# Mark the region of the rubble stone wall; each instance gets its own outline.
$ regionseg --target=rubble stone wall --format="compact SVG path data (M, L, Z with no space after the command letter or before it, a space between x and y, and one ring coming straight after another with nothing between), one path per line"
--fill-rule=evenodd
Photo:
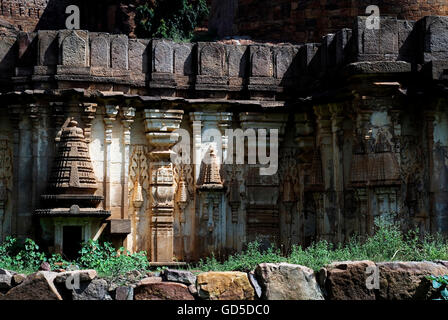
M428 276L440 276L448 274L447 261L427 262L393 262L375 263L371 261L351 261L347 262L335 262L316 272L304 266L284 263L265 263L258 265L252 272L212 272L194 273L183 270L168 269L157 273L133 271L114 279L110 278L100 279L95 270L61 271L57 272L40 271L27 276L6 270L0 269L0 300L430 300L438 298L440 294L432 286Z

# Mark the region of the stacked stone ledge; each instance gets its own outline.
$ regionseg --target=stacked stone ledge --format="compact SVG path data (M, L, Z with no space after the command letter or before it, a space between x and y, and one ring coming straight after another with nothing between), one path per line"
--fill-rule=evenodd
M2 37L0 49L0 74L8 88L16 90L50 88L57 84L58 88L72 87L74 82L81 87L106 91L121 87L126 93L141 89L150 90L154 95L179 96L191 95L191 89L195 91L195 97L208 97L280 100L288 94L309 94L315 81L319 81L321 87L327 82L333 81L345 66L351 63L365 63L383 61L383 66L375 72L390 73L389 67L399 61L407 62L417 71L422 65L431 78L438 80L442 77L447 53L445 37L448 17L427 17L417 22L386 17L381 19L380 30L367 29L366 17L358 17L352 29L342 29L323 38L321 43L285 44L252 43L243 45L223 42L178 43L160 39L130 39L126 36L77 30L43 31L32 33L22 33L15 37Z

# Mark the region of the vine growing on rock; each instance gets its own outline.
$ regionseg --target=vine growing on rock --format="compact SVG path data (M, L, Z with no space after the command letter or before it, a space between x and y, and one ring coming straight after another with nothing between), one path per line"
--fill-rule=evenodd
M174 0L170 1L164 0L154 0L152 1L145 1L145 3L137 7L136 12L135 21L137 26L136 31L137 36L143 38L165 38L180 41L190 40L193 36L193 32L208 15L209 12L206 0Z

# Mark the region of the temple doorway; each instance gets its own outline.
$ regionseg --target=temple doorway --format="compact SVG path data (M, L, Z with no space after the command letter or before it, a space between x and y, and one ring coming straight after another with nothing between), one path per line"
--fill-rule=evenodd
M70 261L74 260L78 257L78 253L81 249L81 247L83 240L83 234L81 226L64 226L63 229L63 250L62 250L64 258Z

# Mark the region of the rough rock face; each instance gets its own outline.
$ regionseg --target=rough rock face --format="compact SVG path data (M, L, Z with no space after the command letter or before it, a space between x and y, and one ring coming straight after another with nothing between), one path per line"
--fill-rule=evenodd
M12 277L12 285L15 286L19 285L19 284L23 283L24 280L25 282L26 276L25 274L14 274Z
M198 294L200 298L210 300L254 300L254 290L249 281L247 274L242 272L207 272L198 275L197 280L197 284Z
M417 300L430 299L434 298L435 291L430 288L432 288L431 281L426 279L426 276L431 275L448 275L448 268L443 265L431 262L386 262L384 263L376 263L379 268L380 288L377 294L377 299L388 300Z
M263 289L263 298L269 300L322 300L324 299L321 291L317 283L313 270L303 266L284 263L275 264L271 263L264 263L257 266L255 270L255 274L258 281Z
M90 282L85 282L80 284L80 289L73 289L72 296L73 300L110 300L110 296L108 294L107 290L108 286L106 281L103 279L96 279Z
M328 299L333 300L375 300L375 295L374 290L369 290L366 285L366 281L370 273L366 273L368 267L375 267L375 263L371 261L359 261L355 262L350 261L346 262L335 262L320 270L321 282L321 286L325 289Z
M153 283L140 285L134 289L134 299L137 300L194 300L193 296L186 285L178 283L164 282L157 283Z
M122 286L117 288L116 289L115 296L115 300L133 300L134 294L134 290L132 287Z
M7 270L3 269L0 269L0 291L5 291L9 290L12 286L12 279L13 275Z
M30 275L26 278L24 282L8 291L6 295L1 299L8 300L62 300L61 296L55 287L53 283L54 280L57 275L57 273L45 271L40 271Z
M177 282L179 282L187 285L191 285L196 283L196 276L192 273L190 271L180 270L176 270L166 269L163 274L166 281Z
M68 280L73 279L78 277L79 281L82 282L90 281L94 280L97 276L97 272L94 270L77 270L75 271L70 271L59 273L56 277L54 281L56 283L64 283Z

